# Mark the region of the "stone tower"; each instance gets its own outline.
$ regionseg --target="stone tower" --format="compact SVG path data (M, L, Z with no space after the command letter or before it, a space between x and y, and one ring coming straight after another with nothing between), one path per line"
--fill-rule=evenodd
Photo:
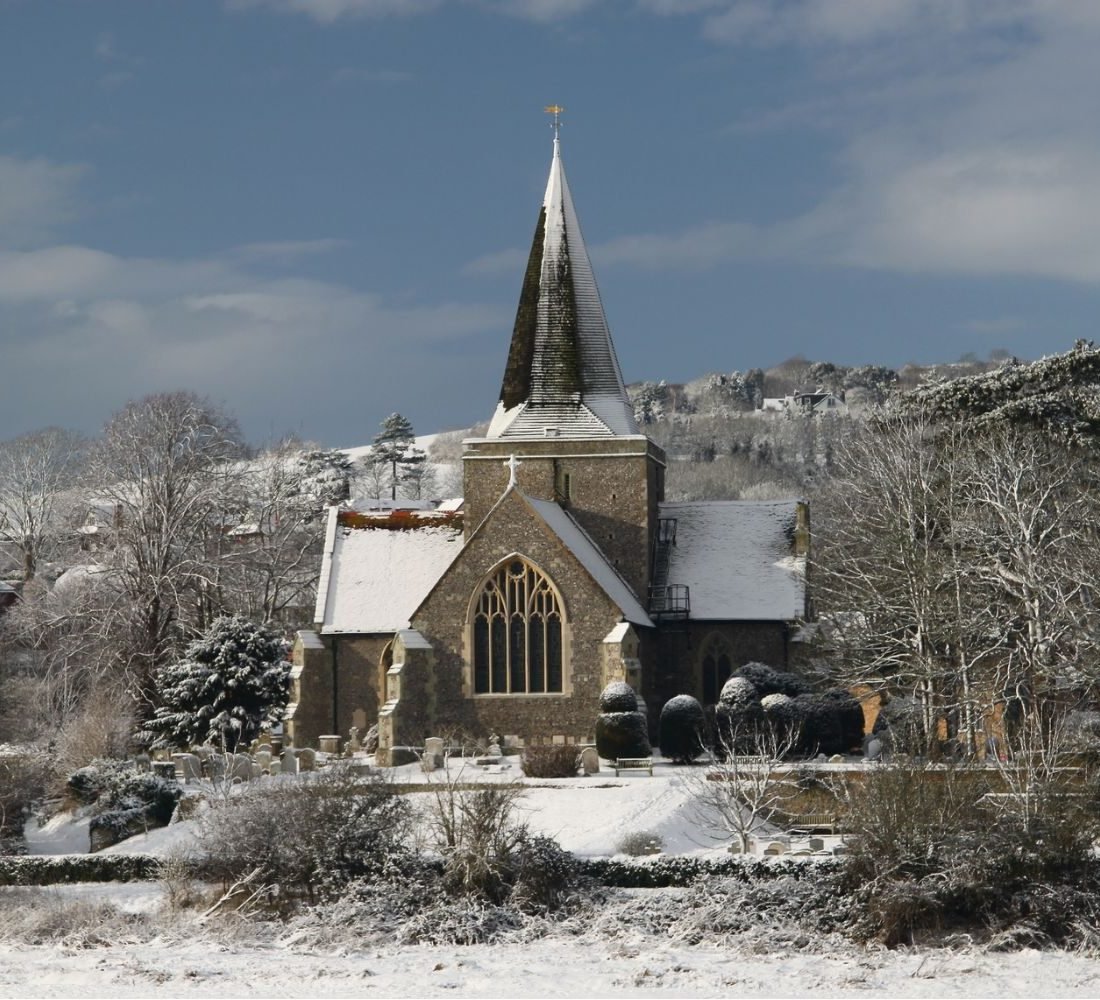
M566 507L644 603L647 599L659 502L663 501L665 453L639 430L627 394L563 167L556 128L550 172L524 277L497 409L484 438L466 440L464 454L465 529L468 538L505 491L510 477L509 458L518 459L517 483L528 496L557 502Z

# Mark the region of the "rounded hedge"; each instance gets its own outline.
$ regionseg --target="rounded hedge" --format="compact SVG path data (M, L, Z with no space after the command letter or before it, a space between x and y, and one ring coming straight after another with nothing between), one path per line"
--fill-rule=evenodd
M624 681L616 680L609 683L604 689L600 697L600 710L605 713L632 712L638 711L638 701L636 693L631 686Z
M704 750L705 730L705 716L701 703L691 695L683 694L672 697L662 708L659 719L659 746L663 757L681 763L690 763Z
M606 712L598 716L596 726L596 748L600 758L608 759L648 757L651 753L645 716L640 712L629 711L625 712Z

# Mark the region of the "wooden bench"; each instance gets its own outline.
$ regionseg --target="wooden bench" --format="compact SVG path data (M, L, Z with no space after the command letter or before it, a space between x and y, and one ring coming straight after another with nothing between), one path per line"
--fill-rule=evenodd
M653 770L652 757L647 757L643 758L617 758L613 766L617 777L621 771L646 770L652 777Z

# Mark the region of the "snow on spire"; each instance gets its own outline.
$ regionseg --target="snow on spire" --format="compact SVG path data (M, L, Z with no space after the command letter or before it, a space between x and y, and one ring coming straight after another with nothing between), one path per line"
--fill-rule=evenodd
M639 433L625 387L563 167L560 151L560 105L550 105L545 110L554 116L553 156L544 198L524 278L498 407L487 433L488 438L579 437L630 435Z

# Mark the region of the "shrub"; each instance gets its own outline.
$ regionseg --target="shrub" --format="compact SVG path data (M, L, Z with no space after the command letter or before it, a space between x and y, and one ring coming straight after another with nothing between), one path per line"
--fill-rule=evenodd
M543 778L563 778L576 777L579 765L579 754L576 745L552 745L554 746L529 747L524 750L522 758L522 770L525 776Z
M764 719L759 693L754 685L748 678L734 675L725 682L715 709L715 729L714 740L715 750L720 754L750 754L754 752Z
M618 853L634 857L661 854L664 848L663 840L658 834L652 831L634 831L623 836L617 843L616 848Z
M691 763L704 749L705 718L701 703L691 695L682 694L673 697L662 708L659 720L659 746L663 756L678 763Z
M40 800L45 796L51 777L51 762L46 754L35 751L0 756L0 854L21 848L24 825L34 803Z
M734 675L750 680L761 698L771 694L782 694L795 699L798 695L809 693L809 686L794 674L778 670L759 662L750 662L737 670Z
M638 699L632 688L623 681L612 681L605 688L600 697L601 714L597 717L596 732L596 748L600 757L611 760L621 757L648 757L651 752L645 715L638 710Z
M597 719L596 732L596 745L599 756L605 759L648 757L651 751L645 718L640 712L602 713Z
M603 713L626 712L634 712L638 710L638 700L635 691L624 681L617 680L609 683L604 689L600 697L600 708Z
M66 789L72 799L83 805L94 805L95 813L91 821L90 830L93 851L119 842L134 834L148 829L167 825L183 792L177 782L150 773L136 770L132 762L114 759L98 759L73 772L66 781Z
M818 695L802 695L794 700L801 727L800 746L807 752L816 752L830 755L847 752L860 744L863 736L864 716L858 701L848 692L842 689L833 689Z
M207 875L227 885L258 869L259 878L290 896L313 899L339 893L348 882L374 874L381 866L401 864L411 856L405 846L411 818L409 804L380 777L362 778L332 764L315 775L313 779L251 787L242 794L212 803L199 819L199 841L206 858L204 865Z

